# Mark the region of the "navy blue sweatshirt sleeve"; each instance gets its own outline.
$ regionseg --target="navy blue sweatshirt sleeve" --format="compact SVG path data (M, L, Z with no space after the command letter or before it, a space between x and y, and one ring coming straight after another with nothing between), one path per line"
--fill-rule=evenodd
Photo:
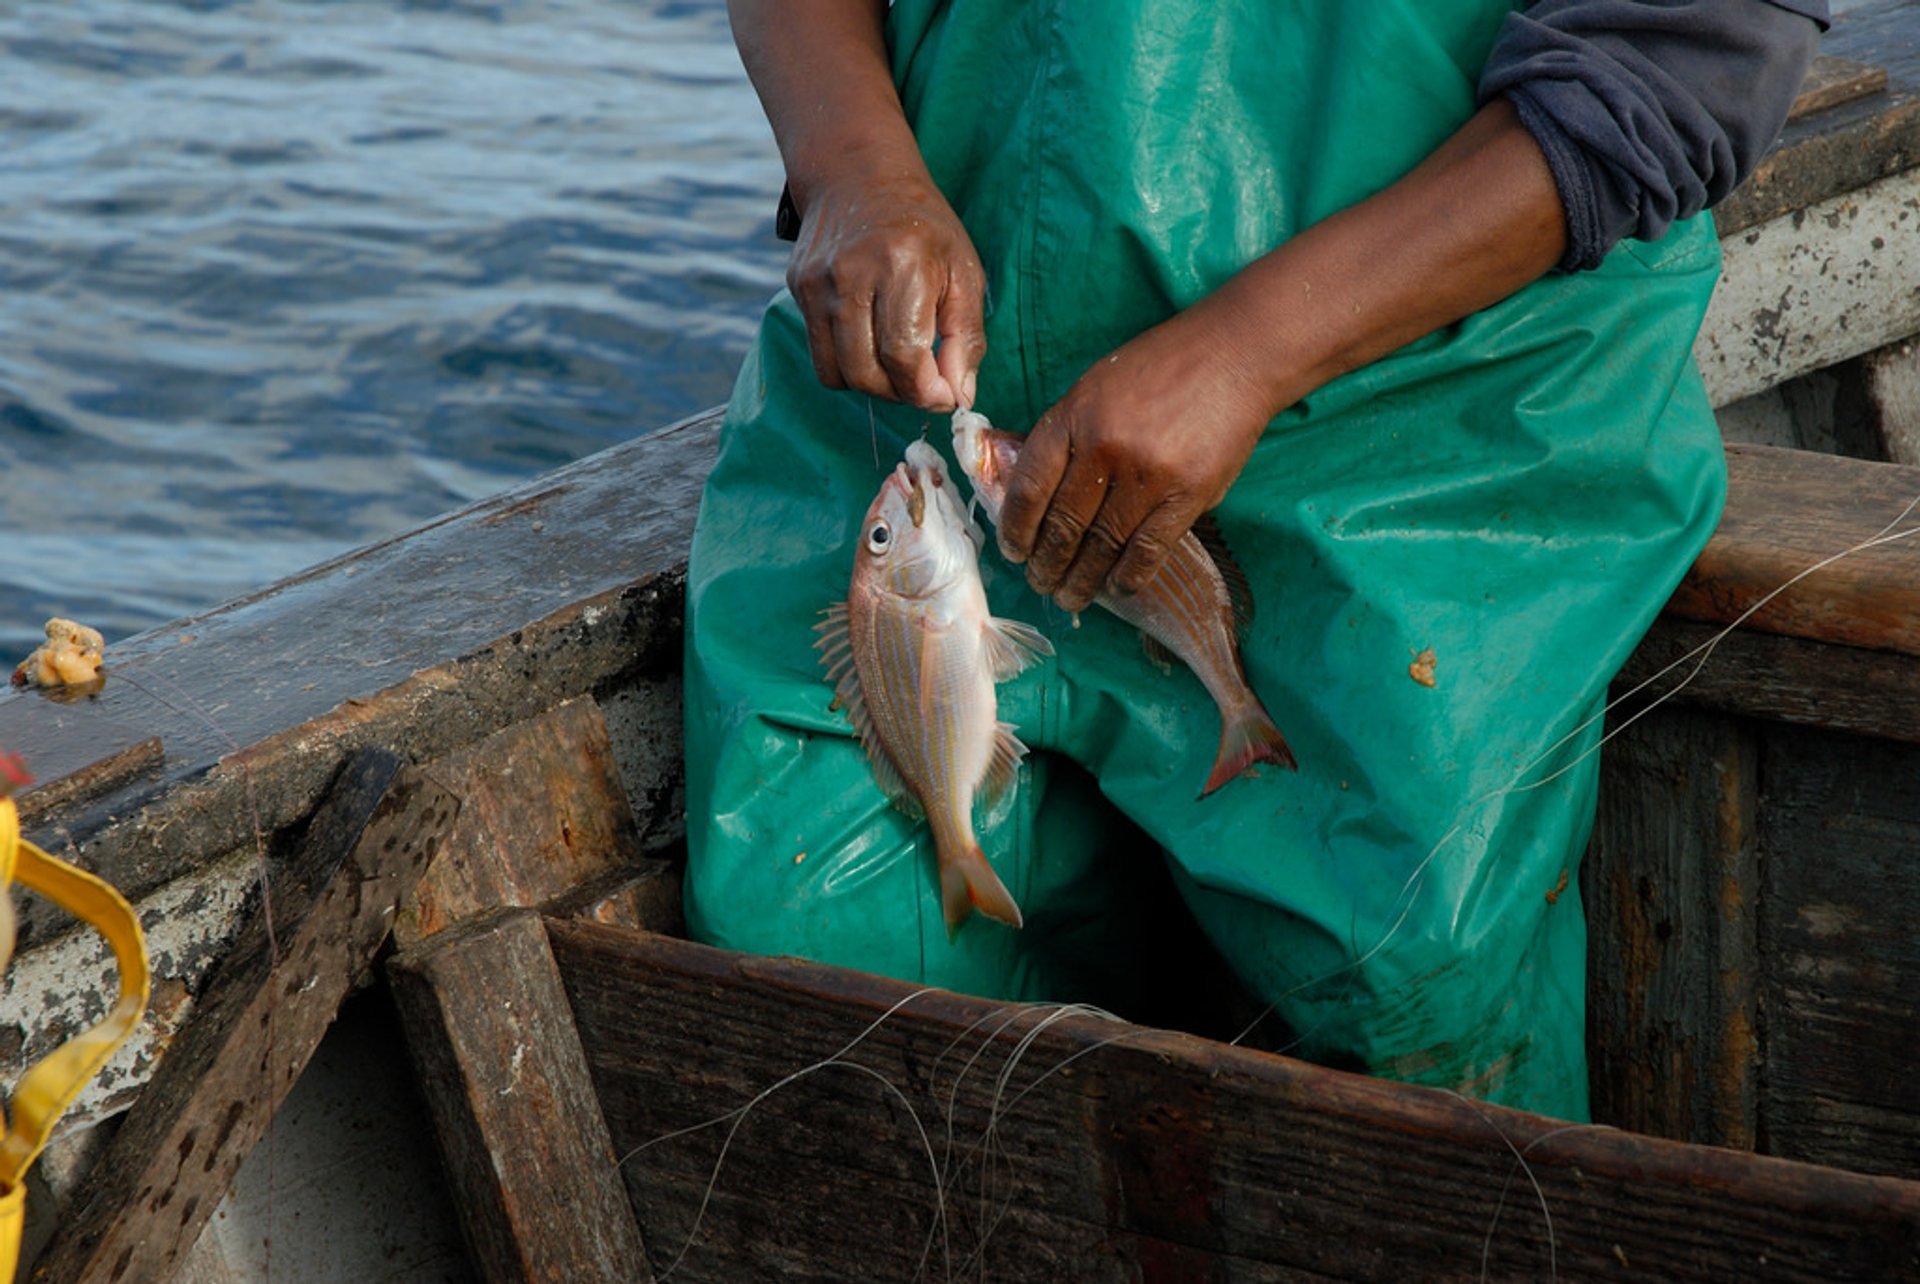
M1505 94L1545 154L1566 210L1569 245L1560 265L1565 271L1594 267L1622 237L1657 240L1675 220L1690 217L1724 198L1747 176L1777 136L1829 17L1825 0L1539 0L1505 19L1480 80L1481 101Z

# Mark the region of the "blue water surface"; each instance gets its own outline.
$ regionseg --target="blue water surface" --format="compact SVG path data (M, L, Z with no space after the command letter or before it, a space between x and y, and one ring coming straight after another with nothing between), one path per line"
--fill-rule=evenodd
M39 1L0 9L0 355L0 661L25 655L49 614L72 615L116 638L207 607L563 463L724 400L764 299L779 286L787 253L770 235L781 167L728 35L723 0L515 0L511 3Z

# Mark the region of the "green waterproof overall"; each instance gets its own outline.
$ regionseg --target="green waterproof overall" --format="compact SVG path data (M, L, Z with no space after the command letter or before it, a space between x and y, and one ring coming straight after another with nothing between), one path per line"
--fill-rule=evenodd
M812 650L819 611L846 595L861 516L908 441L922 434L950 454L945 418L820 387L792 299L774 301L737 383L696 529L689 580L686 676L690 928L699 939L740 950L790 953L996 998L1093 1001L1133 1016L1190 975L1201 933L1250 993L1275 1007L1303 1054L1574 1119L1586 1118L1584 927L1577 870L1594 814L1600 709L1608 683L1711 531L1723 493L1723 454L1689 350L1719 265L1704 218L1653 244L1625 243L1595 272L1553 277L1318 391L1274 420L1217 516L1257 602L1243 647L1248 676L1299 755L1298 774L1267 768L1198 799L1220 734L1217 711L1191 672L1157 668L1129 627L1096 608L1074 625L988 547L982 568L994 612L1032 622L1055 641L1057 657L999 688L1000 713L1034 750L1013 793L979 814L981 843L1027 916L1020 932L975 917L949 942L929 832L887 804ZM988 343L976 405L999 426L1024 431L1088 365L1313 223L1376 192L1413 168L1471 115L1485 53L1509 4L1495 0L897 0L888 18L896 83L933 175L969 229L987 271Z

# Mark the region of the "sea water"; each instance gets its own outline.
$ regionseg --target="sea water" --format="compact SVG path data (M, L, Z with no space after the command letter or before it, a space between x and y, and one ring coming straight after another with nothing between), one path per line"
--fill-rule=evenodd
M722 0L512 0L500 3L88 0L0 6L6 77L0 88L0 661L23 657L48 615L71 615L117 639L240 594L579 457L724 401L762 305L781 283L787 251L770 233L782 174L771 136L730 40Z

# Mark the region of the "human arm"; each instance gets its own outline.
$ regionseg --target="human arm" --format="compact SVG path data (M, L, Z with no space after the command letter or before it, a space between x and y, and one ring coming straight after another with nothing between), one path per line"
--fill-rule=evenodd
M1813 22L1760 0L1542 0L1530 8L1506 65L1529 64L1487 93L1488 103L1456 136L1404 179L1251 264L1212 296L1098 362L1035 427L1001 522L1000 539L1009 557L1028 560L1029 583L1077 610L1106 584L1124 591L1143 585L1193 518L1224 496L1271 416L1321 383L1504 297L1555 266L1589 266L1624 234L1654 235L1729 190L1771 140L1811 51ZM1502 91L1526 107L1523 89L1543 83L1545 110L1518 112ZM1756 76L1770 80L1772 97L1750 102ZM1490 82L1501 72L1499 47L1488 68ZM1822 5L1782 0L1803 13ZM1569 60L1566 44L1584 43Z
M1554 267L1565 247L1565 217L1545 158L1508 103L1486 105L1412 172L1379 193L1304 230L1180 313L1139 335L1096 364L1035 424L1009 488L998 531L1003 552L1028 564L1028 583L1074 610L1084 608L1109 580L1121 593L1141 589L1198 516L1221 501L1273 416L1328 381L1508 295Z
M810 354L823 385L848 388L942 412L972 402L975 374L986 347L981 314L985 275L968 234L926 170L892 82L883 35L885 0L728 0L737 46L775 133L801 226L787 279L807 325Z

